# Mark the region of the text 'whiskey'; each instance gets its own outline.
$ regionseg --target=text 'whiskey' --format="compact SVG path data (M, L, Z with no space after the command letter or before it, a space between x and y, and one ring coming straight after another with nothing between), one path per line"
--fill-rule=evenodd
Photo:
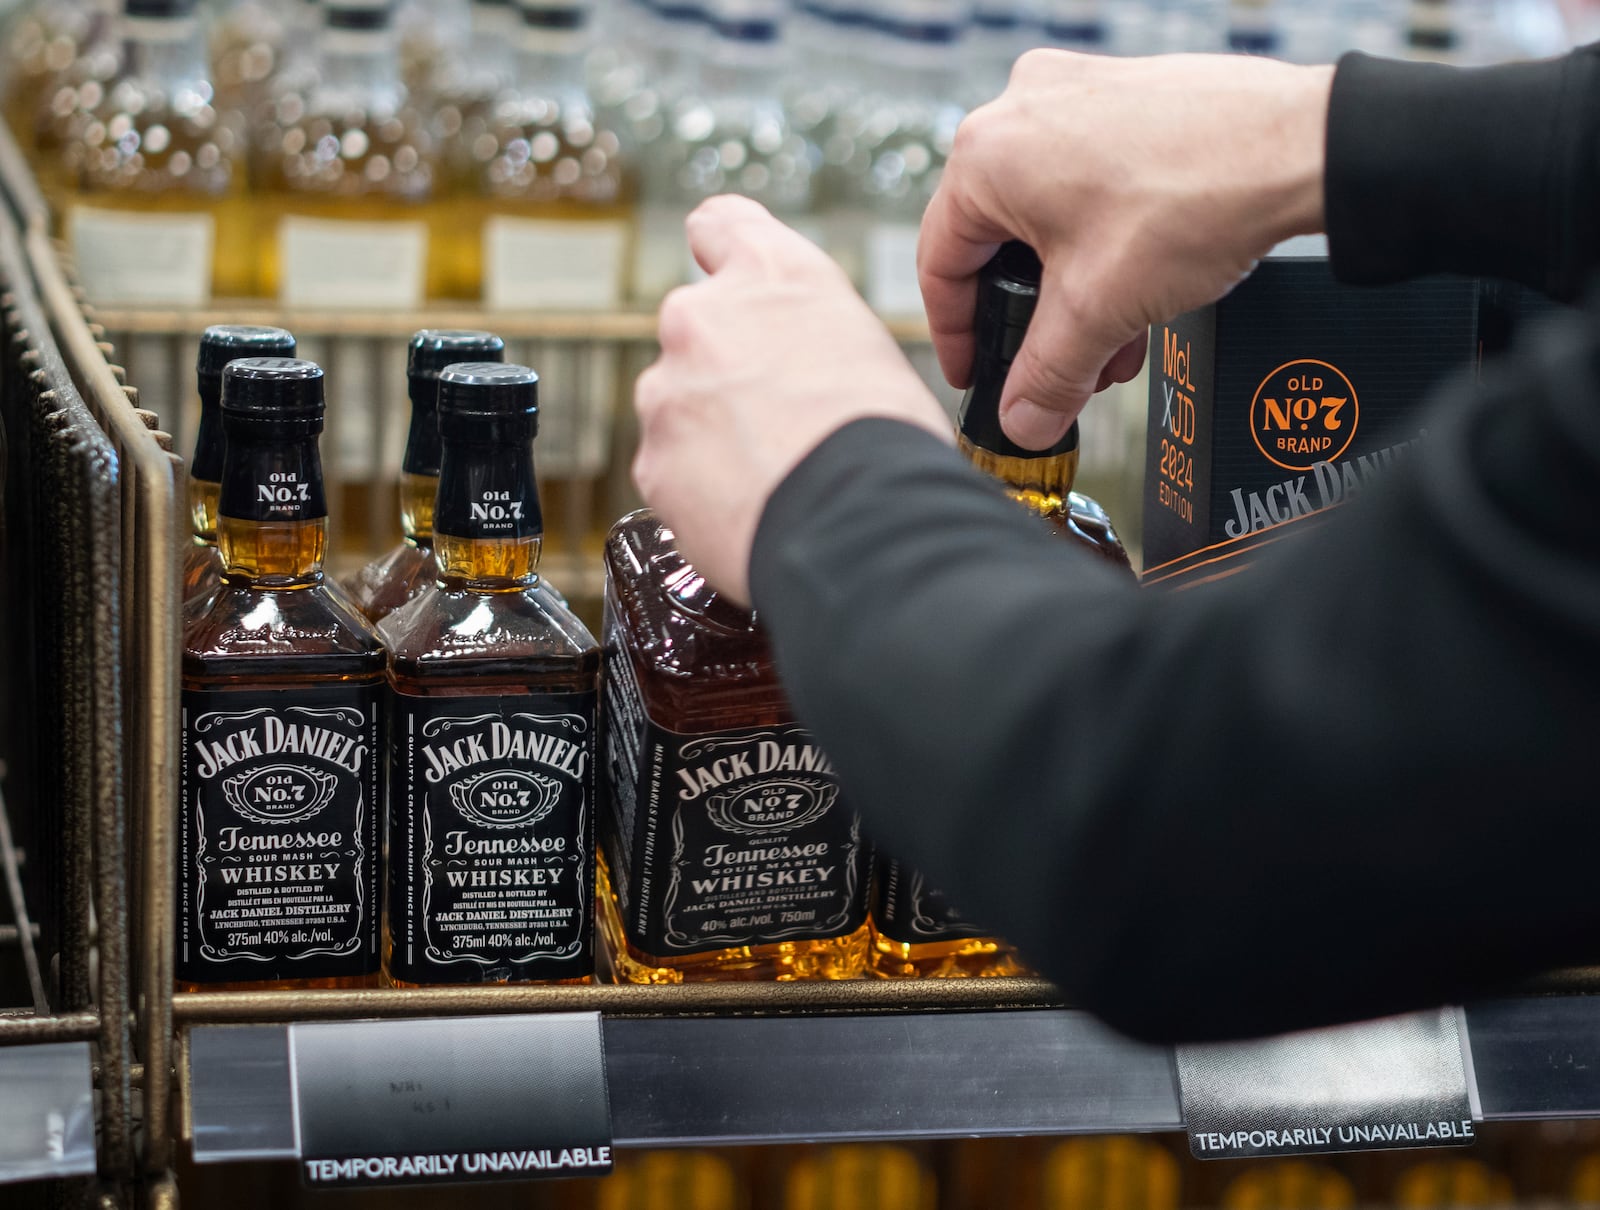
M180 988L251 987L371 987L381 981L379 945L380 779L384 653L376 632L323 579L327 516L318 446L324 411L323 372L312 362L275 358L231 360L222 372L221 412L226 442L216 525L223 583L185 624L182 682L181 812L178 839L177 976Z
M525 366L486 362L452 365L438 377L439 477L433 523L439 582L383 620L392 695L387 969L396 984L588 982L593 976L596 722L600 653L592 635L537 575L542 528L532 444L537 426L537 375Z
M677 550L673 534L648 510L618 521L606 545L604 754L608 803L602 815L601 924L615 972L627 982L656 983L709 980L832 979L861 975L866 957L868 857L858 818L843 800L833 765L797 721L780 685L768 641L753 614L721 598Z
M498 362L504 359L504 343L499 337L484 331L427 329L414 334L408 349L408 380L411 414L399 488L399 504L403 538L398 546L363 567L345 586L365 616L375 623L431 585L438 576L433 550L433 516L439 476L440 444L437 407L439 374L450 364L465 362Z
M297 342L287 330L273 327L215 325L206 329L201 338L197 362L198 393L201 407L194 454L190 468L189 485L193 542L186 552L183 573L183 599L188 603L215 590L221 582L222 563L217 544L217 513L224 459L224 438L220 404L222 372L227 363L244 357L294 357Z

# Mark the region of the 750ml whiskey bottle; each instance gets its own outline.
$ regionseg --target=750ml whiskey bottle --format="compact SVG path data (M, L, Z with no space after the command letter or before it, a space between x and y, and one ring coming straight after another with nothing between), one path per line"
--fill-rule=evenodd
M190 468L189 489L194 540L186 554L183 575L183 597L187 603L216 589L221 582L222 562L217 543L217 513L224 459L223 421L219 410L223 366L235 359L264 356L292 358L296 351L295 339L287 330L272 327L217 325L207 328L201 338L197 363L198 391L201 405L195 450Z
M433 551L433 516L439 476L440 444L437 408L439 374L450 364L462 362L497 362L503 360L503 340L489 332L465 330L421 330L413 336L408 351L408 384L412 408L399 488L403 539L397 547L367 565L346 584L350 594L367 617L375 624L436 581L437 567Z
M327 589L321 569L326 545L326 511L318 447L324 412L323 372L312 362L270 357L232 360L223 370L221 409L226 438L217 533L224 570L222 586L186 624L182 672L181 816L179 829L177 975L181 989L202 990L219 986L364 987L380 985L378 866L384 651L373 628Z
M602 817L600 920L616 972L630 982L848 978L861 974L866 954L867 848L857 818L842 799L833 767L795 717L778 681L769 644L752 614L719 597L676 549L674 535L648 510L618 521L606 545L604 750L609 804Z
M1013 242L1004 245L980 274L972 383L960 407L958 447L976 467L1002 480L1012 497L1064 538L1079 543L1122 569L1129 569L1128 557L1103 509L1091 499L1072 490L1079 461L1079 435L1076 423L1056 445L1038 452L1013 444L1000 429L999 406L1003 385L1037 305L1042 269L1037 255L1027 245ZM1026 973L1010 946L958 917L918 872L889 857L879 864L873 915L872 971L883 977L1006 975Z
M537 375L525 366L466 362L440 374L438 408L441 453L433 532L440 584L384 619L393 707L390 750L389 973L397 983L589 982L593 974L595 763L599 650L585 626L540 585L537 570L543 532L532 450L537 414Z

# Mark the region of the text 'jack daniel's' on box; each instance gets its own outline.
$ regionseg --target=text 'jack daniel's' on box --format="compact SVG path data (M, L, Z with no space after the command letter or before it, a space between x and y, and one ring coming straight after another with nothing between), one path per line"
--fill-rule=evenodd
M1265 546L1311 529L1328 509L1348 501L1426 438L1422 403L1440 379L1473 366L1477 342L1477 284L1472 279L1437 277L1382 287L1357 287L1334 280L1322 239L1284 244L1223 300L1151 329L1149 408L1143 540L1145 584L1166 588L1183 587L1242 571Z

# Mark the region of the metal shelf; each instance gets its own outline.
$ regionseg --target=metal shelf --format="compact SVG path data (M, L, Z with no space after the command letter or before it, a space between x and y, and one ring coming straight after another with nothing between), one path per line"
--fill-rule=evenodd
M1036 1007L1004 1011L896 1011L772 1016L783 997L769 994L764 1016L628 1016L630 993L685 989L605 989L626 994L605 1004L604 1040L615 1140L622 1147L673 1145L1170 1131L1183 1129L1172 1051L1122 1038L1081 1010ZM1465 1009L1475 1116L1484 1121L1600 1116L1600 997L1547 994L1488 1002ZM185 1115L197 1162L296 1158L286 1023L194 1026L188 1032ZM180 1019L202 997L180 999Z

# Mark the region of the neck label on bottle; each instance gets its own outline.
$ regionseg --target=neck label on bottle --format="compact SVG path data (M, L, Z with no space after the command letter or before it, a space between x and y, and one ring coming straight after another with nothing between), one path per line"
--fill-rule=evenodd
M544 531L532 456L508 456L502 447L491 445L463 446L447 441L442 460L433 532L470 540L503 541L539 537Z
M368 974L378 969L378 785L376 767L381 721L381 685L377 684L276 690L184 690L176 975L185 982L242 982L335 978Z
M932 943L968 939L983 936L983 929L966 922L947 904L942 894L928 885L920 873L894 859L886 859L880 865L873 898L873 917L879 932L897 942L908 944Z
M219 515L239 520L258 522L303 522L326 518L327 512L320 460L315 438L303 440L247 442L235 437L229 439L219 501Z
M630 943L649 955L675 957L730 947L847 936L861 926L866 912L866 853L857 816L841 801L835 770L804 728L786 724L689 735L668 730L648 718L629 657L622 648L608 644L606 695L608 781L613 803L607 821L614 887Z
M580 978L593 973L593 799L596 693L433 698L395 692L390 751L390 881L391 973L403 982L464 983Z

